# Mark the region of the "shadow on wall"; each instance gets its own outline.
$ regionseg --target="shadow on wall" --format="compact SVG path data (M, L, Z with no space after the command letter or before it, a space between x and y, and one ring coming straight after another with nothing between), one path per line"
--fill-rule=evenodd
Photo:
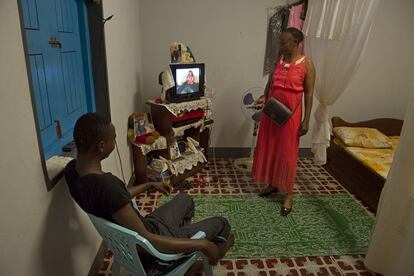
M143 89L140 75L137 72L136 77L136 91L133 99L134 101L133 105L134 111L139 111L144 112L145 108L145 103L143 97Z
M86 269L85 275L92 264L95 255L99 246L98 238L98 234L93 238L94 228L87 217L85 221L80 217L75 203L72 199L65 181L61 180L52 192L52 199L48 208L43 234L39 241L39 250L38 254L40 269L39 273L34 275L54 276L59 275L78 275L82 269ZM84 266L84 268L78 266Z

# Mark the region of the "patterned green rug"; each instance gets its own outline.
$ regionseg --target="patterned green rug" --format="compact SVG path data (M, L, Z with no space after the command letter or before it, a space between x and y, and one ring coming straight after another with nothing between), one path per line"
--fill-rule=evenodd
M288 217L281 217L279 213L283 198L279 198L276 204L273 197L265 199L252 195L229 196L225 195L219 196L197 195L193 196L196 208L195 221L205 218L218 215L226 217L229 221L235 236L235 246L227 253L226 258L252 258L285 257L365 254L367 249L373 224L373 218L363 209L358 205L352 197L346 194L339 194L335 195L298 195L294 197L294 208ZM170 197L162 197L161 203L168 201Z

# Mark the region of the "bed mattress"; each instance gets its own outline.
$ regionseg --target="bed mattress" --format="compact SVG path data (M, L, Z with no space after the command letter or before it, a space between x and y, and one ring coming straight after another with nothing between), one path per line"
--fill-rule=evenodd
M399 142L399 136L389 136L392 143L392 148L388 149L377 149L357 147L350 147L345 145L339 138L335 137L334 139L334 143L341 147L348 153L365 166L383 178L386 179L391 166L396 148Z

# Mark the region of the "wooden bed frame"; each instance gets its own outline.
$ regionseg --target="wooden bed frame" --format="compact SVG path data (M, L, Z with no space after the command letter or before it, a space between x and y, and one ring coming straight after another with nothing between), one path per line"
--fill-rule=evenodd
M331 137L331 141L330 146L327 150L327 163L324 168L341 183L347 190L356 195L374 211L376 212L379 199L385 180L380 176L364 165L348 153L341 147L337 145L333 142L334 137ZM354 123L350 123L338 117L332 117L332 124L333 128L342 126L355 127L366 127L375 128L387 136L399 136L402 128L403 122L402 120L386 118L365 121Z

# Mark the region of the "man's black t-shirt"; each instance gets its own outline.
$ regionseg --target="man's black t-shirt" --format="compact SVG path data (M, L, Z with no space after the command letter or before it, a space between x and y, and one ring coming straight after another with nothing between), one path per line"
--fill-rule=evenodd
M114 222L112 215L120 209L128 204L132 204L130 195L122 181L110 173L98 174L90 174L80 177L76 170L76 160L72 160L67 165L65 169L65 177L71 194L73 198L82 209L86 212L105 219ZM159 263L156 258L147 253L139 252L141 261L148 275L162 275L171 270L186 260L186 257L176 261L172 261ZM147 230L153 233L158 233L157 227L152 224L150 220L144 219L138 211L134 209L144 224ZM160 227L166 227L162 225L157 225Z
M123 182L115 176L110 173L98 174L90 174L80 177L76 170L76 160L72 160L67 165L65 169L65 177L71 194L73 198L84 211L112 222L114 222L112 215L127 204L132 204L131 201L132 197L127 190ZM142 221L146 224L139 212L136 212Z

